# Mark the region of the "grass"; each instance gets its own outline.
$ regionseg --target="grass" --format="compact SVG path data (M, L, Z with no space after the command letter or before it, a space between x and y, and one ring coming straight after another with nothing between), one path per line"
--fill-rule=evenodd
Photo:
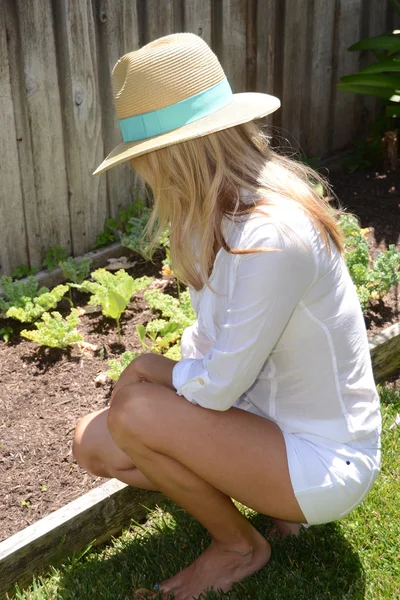
M232 600L359 600L400 599L400 425L390 428L400 410L400 390L381 388L383 423L383 461L381 474L365 501L352 513L341 521L304 530L299 537L273 542L273 554L269 565L259 573L236 585L226 597ZM132 523L131 527L107 546L99 549L88 548L83 554L66 561L57 569L53 567L46 576L35 579L30 588L22 591L17 588L11 598L21 600L132 600L134 589L152 586L191 563L194 559L209 543L208 535L201 526L173 503L167 501L148 514L148 521L143 525ZM268 518L240 507L260 531L265 532L270 523ZM212 600L218 596L211 591L202 598Z

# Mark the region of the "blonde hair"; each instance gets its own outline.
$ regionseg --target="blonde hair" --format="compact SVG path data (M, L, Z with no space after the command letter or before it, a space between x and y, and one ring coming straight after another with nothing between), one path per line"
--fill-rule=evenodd
M295 160L278 154L270 148L268 137L256 122L250 122L160 149L132 159L132 166L152 190L153 213L146 231L154 243L165 228L169 225L170 235L170 251L173 268L178 277L187 284L197 290L209 284L209 278L217 251L222 247L230 253L245 253L264 250L260 249L239 250L230 248L223 236L221 228L223 216L233 220L256 211L258 206L276 204L283 198L297 201L303 208L318 228L329 251L331 238L339 251L343 251L342 235L337 221L339 211L331 207L327 198L316 192L315 185L320 184L324 190L329 187L323 178L311 168ZM240 190L249 190L254 202L243 201L240 196ZM199 256L195 254L193 246L194 234L199 240Z

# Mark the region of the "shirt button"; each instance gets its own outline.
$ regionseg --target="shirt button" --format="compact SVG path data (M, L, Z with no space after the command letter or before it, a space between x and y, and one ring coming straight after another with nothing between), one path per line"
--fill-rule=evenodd
M199 379L199 383L202 385L206 384L205 383L204 379L200 377Z

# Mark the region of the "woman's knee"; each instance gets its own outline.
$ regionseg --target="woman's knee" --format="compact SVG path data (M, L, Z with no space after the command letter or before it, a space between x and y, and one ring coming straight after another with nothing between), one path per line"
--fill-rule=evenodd
M93 431L93 421L99 413L99 411L89 414L79 420L76 426L72 447L72 453L75 460L87 471L93 475L105 477L109 477L107 469L101 459L99 451L99 440Z
M127 434L131 437L143 437L146 433L146 429L153 423L157 413L157 393L156 386L149 384L138 383L123 387L115 396L109 410L107 420L107 427L113 439L118 443L119 439Z

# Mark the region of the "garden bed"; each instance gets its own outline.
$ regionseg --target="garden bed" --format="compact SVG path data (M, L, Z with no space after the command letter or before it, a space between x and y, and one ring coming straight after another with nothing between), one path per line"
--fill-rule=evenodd
M0 475L2 482L0 501L3 507L1 539L6 538L99 485L104 479L89 475L74 462L71 452L71 444L75 425L78 419L89 412L103 408L108 404L113 384L109 381L102 385L96 385L95 379L98 374L107 370L107 360L118 357L123 350L140 350L141 346L136 331L136 325L149 321L151 314L143 299L143 294L139 293L129 305L122 318L123 346L118 344L115 322L104 318L100 312L89 313L81 318L79 329L84 335L85 341L98 346L95 351L74 346L70 351L44 350L15 335L8 345L0 343L0 383L2 391L0 403ZM373 254L393 243L400 249L399 233L400 229L398 175L392 173L359 172L351 174L333 174L331 178L336 193L344 206L359 216L362 226L371 228L368 234ZM366 323L372 335L399 320L400 296L398 286L373 306L366 316ZM129 273L134 276L156 275L160 265L150 266L139 262ZM76 304L84 304L89 296L76 294ZM69 309L69 304L65 300L59 305L66 313Z

